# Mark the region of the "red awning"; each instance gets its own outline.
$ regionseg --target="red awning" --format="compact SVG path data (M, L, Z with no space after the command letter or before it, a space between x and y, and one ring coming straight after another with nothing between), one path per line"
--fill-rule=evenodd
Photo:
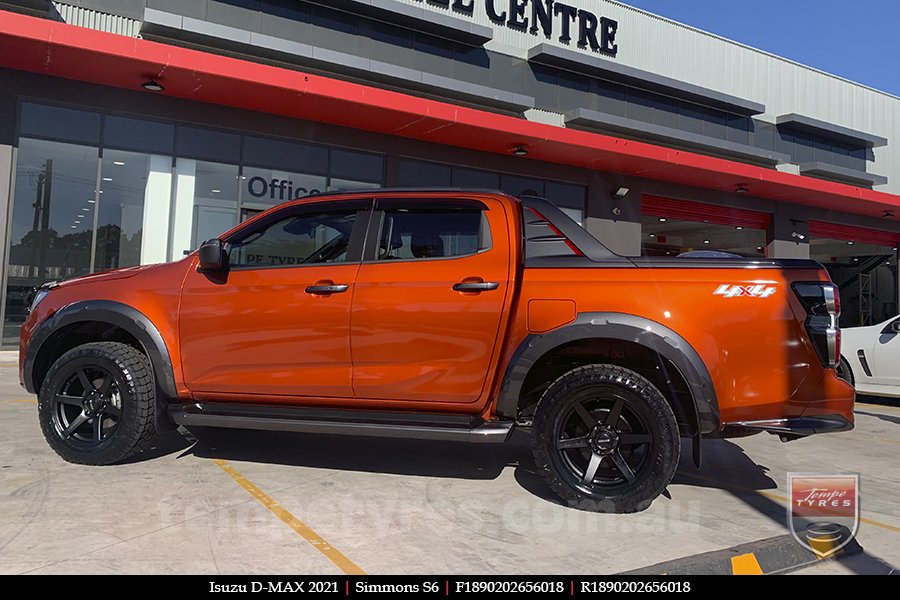
M886 211L900 209L900 196L610 136L562 128L315 75L154 42L117 35L3 11L0 15L0 66L139 91L141 83L151 78L165 85L165 95L281 115L506 155L519 145L526 147L530 159L649 178L728 192L744 184L751 196L879 217Z

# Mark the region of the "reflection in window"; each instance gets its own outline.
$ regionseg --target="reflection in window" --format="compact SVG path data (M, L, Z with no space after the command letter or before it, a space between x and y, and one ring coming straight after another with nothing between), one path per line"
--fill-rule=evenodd
M96 207L98 212L94 271L165 261L169 223L168 215L171 190L171 170L172 162L171 157L110 150L105 150L101 163L100 200Z
M6 296L6 316L3 344L15 343L19 325L24 321L32 289L48 281L86 274L90 271L98 155L97 148L41 140L21 139L19 144L13 212L12 216Z
M172 255L172 259L179 259L186 253L196 248L203 241L220 235L237 224L238 220L237 204L238 192L238 166L190 159L178 158L176 165L176 191Z
M312 214L294 214L255 231L241 241L233 244L230 252L229 261L232 266L265 267L296 266L309 264L345 262L356 211L320 212Z
M440 208L431 209L410 207L385 211L381 234L378 259L384 260L434 258L470 255L491 248L491 238L489 224L481 209L462 209Z

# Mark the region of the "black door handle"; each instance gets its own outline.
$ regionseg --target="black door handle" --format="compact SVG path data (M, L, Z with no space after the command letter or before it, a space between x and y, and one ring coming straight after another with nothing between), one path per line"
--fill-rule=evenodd
M328 284L324 285L310 285L304 291L309 294L313 294L326 295L346 292L349 288L349 284Z
M460 292L479 292L496 290L499 286L499 282L459 282L453 285L452 290Z

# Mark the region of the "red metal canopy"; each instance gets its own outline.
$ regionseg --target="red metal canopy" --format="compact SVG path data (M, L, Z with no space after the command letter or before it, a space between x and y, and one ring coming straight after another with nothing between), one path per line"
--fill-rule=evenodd
M900 209L900 196L600 134L577 131L300 72L2 11L0 15L0 66L139 91L141 83L151 78L165 85L165 95L281 115L507 155L517 146L524 146L532 159L725 191L745 185L750 196L879 217L886 211Z

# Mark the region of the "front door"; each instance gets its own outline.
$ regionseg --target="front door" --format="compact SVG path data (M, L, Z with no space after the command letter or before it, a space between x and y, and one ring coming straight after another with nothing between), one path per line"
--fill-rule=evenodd
M371 203L367 201L335 202L290 206L261 219L225 241L229 244L229 271L224 274L204 274L191 270L184 283L179 321L183 372L187 387L198 395L240 394L250 401L267 396L294 396L351 397L350 310L354 283L361 255L362 241Z
M502 205L496 201L415 199L377 200L365 256L356 279L352 316L353 387L356 398L455 403L474 403L481 397L497 342L509 284L508 224Z

